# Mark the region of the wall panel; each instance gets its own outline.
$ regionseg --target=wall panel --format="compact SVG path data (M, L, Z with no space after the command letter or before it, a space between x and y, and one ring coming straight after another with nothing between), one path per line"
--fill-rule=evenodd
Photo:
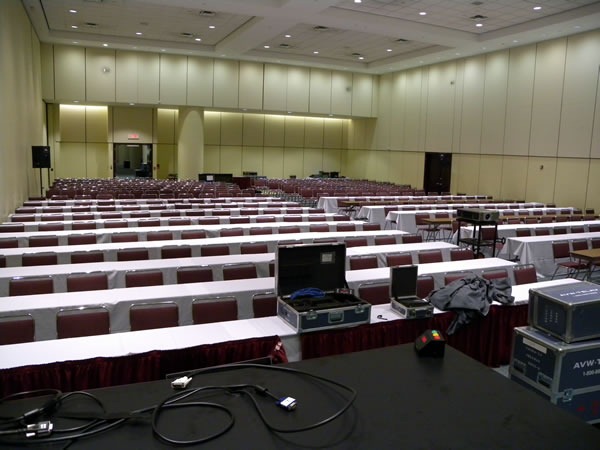
M379 97L379 109L380 115L376 123L376 128L374 148L379 149L390 149L390 133L391 129L390 122L392 118L391 109L392 111L392 104L393 74L385 74L380 77L379 82L379 88L378 93Z
M287 70L287 101L286 110L301 113L307 113L309 109L309 97L310 75L310 69L306 67L293 66L289 66Z
M282 111L286 110L287 96L287 67L282 65L265 64L264 71L264 96L263 101L264 109L268 111Z
M156 150L155 162L157 167L157 179L167 179L169 175L178 173L177 158L177 146L174 144L158 144L155 146Z
M264 140L265 116L261 114L243 114L243 141L244 145L255 146L263 146Z
M55 174L56 178L87 178L86 168L87 166L86 159L86 146L85 142L70 143L68 142L62 142L60 145L60 152L56 152L55 159Z
M589 94L596 91L599 79L600 51L600 30L593 33L568 37L567 43L565 73L560 122L558 149L558 155L568 157L590 157L590 145L592 138L594 112L597 104L595 96Z
M101 106L87 106L85 109L85 141L88 143L108 143L108 108Z
M329 114L331 111L332 73L330 70L311 68L310 73L310 85L309 112L312 113Z
M259 110L263 108L263 64L254 62L240 61L239 94L239 107L241 108L254 109Z
M406 99L406 72L401 73L395 73L393 77L391 97L391 115L389 123L391 128L390 133L390 148L395 150L398 149L406 150L405 143L405 125L408 117L405 115Z
M220 171L224 173L231 173L235 176L242 176L242 150L241 146L222 146L220 153Z
M481 148L481 134L483 107L483 102L485 75L485 56L478 56L469 58L465 61L464 74L464 84L462 104L462 119L460 141L460 152L474 154L479 153Z
M289 176L289 174L284 175L284 167L283 158L284 151L283 147L265 147L264 152L264 157L263 174L270 178L283 178Z
M164 105L186 105L187 89L187 57L178 55L160 54L159 92L160 103Z
M590 161L587 182L586 199L584 207L587 208L594 208L596 213L600 212L600 197L597 192L600 192L600 159L595 159Z
M320 148L305 148L303 152L303 162L302 177L308 177L313 174L318 174L323 168L323 150Z
M54 50L55 98L61 101L72 101L76 100L81 101L85 101L85 50L84 48L55 45Z
M264 150L262 146L244 146L242 150L242 171L249 171L256 172L260 175L263 175L264 170L263 168Z
M284 147L304 147L305 123L305 117L287 116L285 117L284 138Z
M214 60L210 58L204 58L188 56L187 75L187 95L186 104L192 106L213 106L213 84Z
M373 77L368 74L361 74L353 73L352 92L352 116L372 117L373 113L372 109L373 93Z
M108 178L112 177L112 171L108 169L110 165L108 156L109 154L108 148L109 144L105 143L96 143L88 142L86 145L86 165L85 169L87 178Z
M205 145L220 145L221 141L221 113L217 112L209 111L204 111L204 141Z
M521 199L529 201L539 201L535 198L529 197L526 196L527 184L527 161L528 157L516 156L503 156L502 176L500 196L501 199L511 199L516 200Z
M176 137L176 128L177 110L160 108L157 111L156 142L163 144L174 144L177 142Z
M85 107L76 105L60 105L60 140L63 142L85 142L86 139L85 134L86 128Z
M504 154L511 155L529 155L529 139L531 127L531 108L533 96L535 65L535 46L516 47L509 51L506 121L504 148Z
M138 102L138 53L136 52L117 50L115 58L115 82L116 102Z
M160 59L158 54L144 53L137 53L137 102L144 104L158 104L160 88L159 84L160 76Z
M453 120L455 93L456 65L452 62L429 67L427 104L426 121L426 130L425 151L449 151L452 147Z
M348 72L333 71L331 74L331 105L330 110L331 114L349 116L352 112L352 74Z
M501 190L503 159L502 155L482 155L480 160L479 169L479 184L476 192L480 195L488 195L497 199L502 196L500 194Z
M323 146L326 148L333 148L337 149L343 147L343 122L339 120L329 119L325 118L323 121L324 126L323 131Z
M238 108L238 103L239 89L238 85L239 79L239 62L231 60L215 60L214 65L214 79L213 84L214 88L213 99L215 107L232 108Z
M140 143L149 143L153 142L153 109L149 108L135 108L115 107L113 110L113 134L114 142L121 143L131 142ZM139 139L131 139L129 134L137 134Z
M509 55L508 51L489 53L486 58L485 69L485 81L483 101L483 109L481 139L481 153L486 154L503 154L504 150L504 134L505 126Z
M239 113L222 112L221 115L221 145L226 146L241 146L243 142L243 115Z
M454 186L454 191L467 193L471 194L478 193L479 179L479 175L480 155L462 154L456 154L453 156L452 167L452 183Z
M555 187L553 200L558 206L569 205L584 205L586 201L587 177L589 169L589 160L585 159L569 158L561 158L557 160ZM568 189L564 189L563 186L568 186Z
M86 90L86 100L93 102L115 102L116 85L115 74L116 70L116 59L115 50L88 48L86 50L85 68L86 78L85 82Z
M545 203L554 202L554 188L556 179L557 161L555 158L531 157L527 161L527 177L526 198Z
M566 40L558 39L537 44L534 90L532 108L532 119L529 154L533 156L556 156L558 149L558 139L560 124L560 116L564 76L564 70L566 47Z
M305 127L304 146L311 148L322 148L324 140L324 119L319 118L305 117Z
M219 173L223 171L221 171L220 163L221 159L220 150L220 146L209 145L205 145L204 150L204 172L208 173L213 172Z
M323 171L329 172L334 171L341 172L341 159L342 151L344 151L340 149L326 148L323 151ZM345 175L342 172L341 175Z
M54 47L49 44L43 43L40 44L41 68L42 74L41 78L42 86L42 98L49 101L55 98L54 85Z
M405 117L405 129L403 146L401 148L408 151L415 151L419 150L419 145L421 106L421 95L422 69L413 69L406 72L406 78L405 105L407 113Z

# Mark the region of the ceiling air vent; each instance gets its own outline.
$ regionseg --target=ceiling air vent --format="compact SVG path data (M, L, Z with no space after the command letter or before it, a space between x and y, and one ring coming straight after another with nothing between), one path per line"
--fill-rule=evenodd
M409 42L409 40L401 38L397 39L396 38L395 42L404 43Z
M206 10L201 10L200 12L199 10L199 15L202 16L212 17L216 15L215 12Z
M313 27L313 30L318 31L325 31L329 30L329 28L325 26L317 26Z
M487 16L479 15L480 14L469 17L472 20L479 21L484 20L488 18Z
M90 28L95 28L97 27L97 23L89 22L85 22L85 26L86 26Z
M190 38L194 36L193 33L186 32L182 32L181 34L180 32L180 36L188 38Z
M278 45L280 46L278 47L282 48L287 49L291 48L290 44L282 43Z

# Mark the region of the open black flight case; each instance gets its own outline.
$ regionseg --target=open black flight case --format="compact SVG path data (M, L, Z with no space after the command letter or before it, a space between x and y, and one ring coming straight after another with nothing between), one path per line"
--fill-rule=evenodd
M371 304L353 295L352 291L348 289L345 277L345 263L346 249L344 243L334 243L330 244L299 244L278 246L276 254L275 281L278 299L277 315L299 332L305 332L359 325L370 322L370 314Z

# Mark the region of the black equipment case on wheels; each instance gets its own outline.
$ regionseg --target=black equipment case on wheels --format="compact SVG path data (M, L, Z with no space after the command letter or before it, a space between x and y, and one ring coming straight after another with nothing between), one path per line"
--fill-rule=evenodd
M358 325L370 322L370 314L371 304L353 295L345 280L345 244L335 243L331 244L303 244L278 246L276 255L275 282L278 296L277 315L299 332L313 331Z

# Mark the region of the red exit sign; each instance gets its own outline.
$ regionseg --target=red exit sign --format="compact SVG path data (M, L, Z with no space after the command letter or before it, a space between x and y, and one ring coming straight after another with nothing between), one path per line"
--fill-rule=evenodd
M133 133L135 134L128 134L128 139L132 140L136 140L139 139L139 134Z

